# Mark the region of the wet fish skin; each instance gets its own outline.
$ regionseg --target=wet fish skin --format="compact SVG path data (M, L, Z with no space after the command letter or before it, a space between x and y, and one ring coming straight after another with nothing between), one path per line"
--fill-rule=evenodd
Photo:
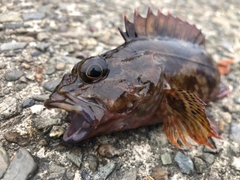
M70 125L64 135L63 140L69 143L76 143L81 141L98 135L160 123L163 123L163 129L169 139L176 147L181 148L184 146L191 147L194 142L214 148L214 145L209 142L210 137L220 138L216 129L206 115L204 107L206 102L213 100L228 91L227 86L221 86L220 79L220 75L215 63L204 47L204 37L201 32L194 26L173 17L169 14L166 16L159 11L156 17L149 7L149 10L146 18L141 17L135 10L134 19L134 23L129 22L125 15L125 22L126 32L119 30L125 41L125 43L114 49L100 55L88 58L76 64L71 73L65 75L45 104L46 108L59 108L67 110L70 115Z

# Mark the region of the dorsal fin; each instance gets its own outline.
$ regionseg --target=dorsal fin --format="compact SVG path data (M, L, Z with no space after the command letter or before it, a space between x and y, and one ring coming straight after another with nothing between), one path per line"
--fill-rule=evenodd
M126 32L123 32L120 28L119 30L121 34L125 41L126 42L127 42L133 39L144 37L155 37L166 38L164 37L179 39L190 42L195 44L204 45L205 40L204 36L201 32L201 30L197 29L195 25L190 25L188 22L180 20L178 17L173 17L169 12L167 16L163 14L159 8L158 12L157 16L153 14L152 10L149 6L148 11L146 19L139 15L139 14L136 8L134 14L134 23L131 23L128 19L126 15L124 17Z

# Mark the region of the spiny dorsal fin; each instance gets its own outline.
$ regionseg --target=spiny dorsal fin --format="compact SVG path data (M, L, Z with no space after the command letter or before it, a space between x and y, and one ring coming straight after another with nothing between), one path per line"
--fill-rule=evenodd
M178 17L173 17L169 12L167 16L163 14L159 8L158 12L157 16L153 14L152 10L149 6L148 11L146 19L139 15L139 14L136 8L134 14L134 23L131 23L128 19L126 15L124 17L126 32L123 32L120 28L119 30L122 36L126 42L127 42L133 39L144 37L158 37L165 38L165 37L178 39L187 41L195 44L204 45L205 38L201 32L201 30L197 29L195 25L190 25L188 22L180 20Z

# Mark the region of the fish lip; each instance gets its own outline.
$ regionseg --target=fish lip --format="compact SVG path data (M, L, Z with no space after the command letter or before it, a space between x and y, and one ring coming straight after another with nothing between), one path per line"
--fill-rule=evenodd
M64 102L65 101L61 101L48 99L48 100L45 101L44 106L48 108L57 108L65 110L69 112L74 112L81 113L83 110L81 106L77 106L73 104Z
M90 110L89 106L94 106L104 110L104 108L99 101L90 101L90 99L83 98L79 96L76 96L70 93L58 94L59 93L54 93L50 96L51 97L44 102L44 106L48 108L57 108L65 110L69 112L73 112L80 113L86 109L87 109L86 111Z
M78 142L88 138L91 134L92 133L94 133L93 130L95 128L96 122L101 120L102 119L97 119L97 115L95 113L96 108L100 110L104 113L104 108L100 102L96 101L92 101L81 97L77 97L69 93L67 93L63 95L56 93L55 93L50 96L50 98L45 101L44 106L48 108L59 108L68 111L70 116L70 124L65 132L63 136L63 141L69 144L77 143Z
M44 102L44 106L48 108L56 108L65 109L63 108L62 108L61 104L66 104L66 101L67 103L65 96L66 98L65 94L60 94L55 92L51 94L49 98L50 99L48 99ZM73 104L72 102L71 104Z

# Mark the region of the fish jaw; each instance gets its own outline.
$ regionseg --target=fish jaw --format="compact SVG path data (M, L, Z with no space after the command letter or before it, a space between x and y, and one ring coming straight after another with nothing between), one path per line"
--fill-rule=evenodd
M94 136L95 132L94 130L97 126L97 124L101 122L105 113L105 109L104 108L101 104L94 101L94 102L87 99L83 99L82 97L76 97L70 93L69 92L65 94L60 94L56 92L54 92L50 97L49 99L45 101L44 105L48 108L57 108L65 110L69 112L70 125L69 126L65 132L63 137L63 141L70 144L72 143L76 143L88 138Z
M87 119L88 114L85 112L80 113L82 114L76 113L69 113L70 118L71 120L70 124L65 132L63 136L63 141L69 144L78 142L88 138L88 137L93 130L93 126L87 122L91 121L95 121L92 119Z

